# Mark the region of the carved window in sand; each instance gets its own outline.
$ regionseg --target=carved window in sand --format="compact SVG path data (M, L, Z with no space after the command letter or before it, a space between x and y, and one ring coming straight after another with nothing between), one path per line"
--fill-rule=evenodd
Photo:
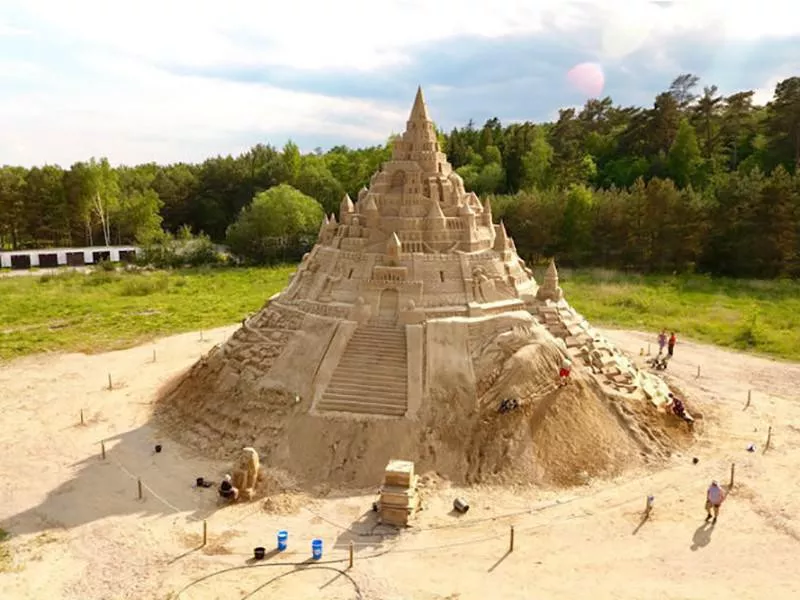
M403 171L396 171L392 177L391 184L391 189L402 189L405 183L406 179L405 172Z

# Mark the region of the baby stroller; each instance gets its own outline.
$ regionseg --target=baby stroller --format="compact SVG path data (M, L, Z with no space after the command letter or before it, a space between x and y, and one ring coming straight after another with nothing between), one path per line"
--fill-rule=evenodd
M657 354L654 358L648 360L647 363L650 367L656 370L666 370L667 368L669 359L668 355Z

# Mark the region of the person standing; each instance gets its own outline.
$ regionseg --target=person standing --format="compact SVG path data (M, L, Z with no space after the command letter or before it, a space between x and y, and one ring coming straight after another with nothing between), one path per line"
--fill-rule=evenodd
M658 355L662 354L667 343L667 338L666 329L663 329L661 333L659 334L658 339L659 352Z
M571 371L571 362L569 359L565 358L560 368L559 373L560 385L563 386L568 384Z
M725 494L724 492L715 479L711 484L707 491L707 497L705 506L707 513L706 522L712 519L712 524L716 524L721 504L725 501ZM713 521L712 518L712 511L713 513Z
M675 332L671 332L671 334L668 341L668 355L671 359L673 356L674 349L676 342L676 336Z

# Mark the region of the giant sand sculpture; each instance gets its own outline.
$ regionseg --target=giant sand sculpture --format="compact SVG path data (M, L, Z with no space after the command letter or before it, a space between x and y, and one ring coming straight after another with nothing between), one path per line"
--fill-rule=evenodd
M322 222L317 244L304 258L285 289L273 297L228 340L200 360L164 396L161 407L165 421L184 441L207 451L227 453L248 445L257 449L265 464L292 472L301 480L359 485L376 482L390 456L403 456L459 481L505 479L575 483L583 477L616 472L626 466L658 461L685 435L662 410L669 390L659 378L639 370L566 302L553 261L540 285L519 255L502 222L495 224L490 203L469 192L442 152L420 88L403 134L395 139L392 156L353 200L345 195L338 212ZM571 383L563 388L557 384L558 368L567 356L573 361ZM516 398L519 409L499 415L496 407L506 398Z

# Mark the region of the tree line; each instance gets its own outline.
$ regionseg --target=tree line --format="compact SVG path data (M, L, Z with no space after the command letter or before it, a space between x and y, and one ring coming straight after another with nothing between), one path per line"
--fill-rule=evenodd
M701 87L698 76L683 73L655 97L652 107L619 106L610 97L589 99L581 109L562 109L554 123L502 123L494 117L479 128L473 123L439 134L443 148L468 188L492 200L496 217L503 217L523 257L535 260L554 255L564 264L650 271L699 271L751 278L800 275L800 77L791 77L776 84L774 99L765 106L754 105L752 90L723 96L714 85ZM327 213L335 212L345 192L354 197L391 153L391 139L385 145L358 149L340 146L303 155L292 141L280 149L262 143L238 156L216 156L200 164L142 165L113 168L103 159L76 163L67 169L51 165L28 169L11 166L0 167L0 247L15 248L144 242L171 232L204 232L212 241L223 242L233 234L239 247L256 247L242 238L244 230L297 245L302 236L314 235L307 218L288 219L307 230L291 231L252 225L254 216L279 223L287 220L274 211L287 210L287 202L262 200L260 207L252 207L254 197L282 185L276 198L288 198L287 185L316 200ZM262 262L286 253L265 252L263 242L253 259ZM250 219L251 225L231 227L240 216ZM306 205L299 212L312 214Z

